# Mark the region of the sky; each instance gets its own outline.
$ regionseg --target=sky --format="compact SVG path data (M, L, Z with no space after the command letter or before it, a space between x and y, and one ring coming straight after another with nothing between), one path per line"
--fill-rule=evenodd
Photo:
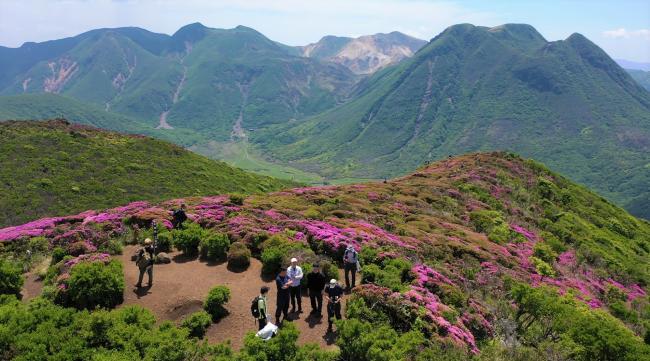
M425 0L186 0L179 1L165 0L0 0L0 45L16 47L27 41L43 41L72 36L92 29L106 27L137 26L155 32L171 34L184 25L195 22L216 28L231 28L241 25L252 27L274 40L290 45L303 45L317 41L324 35L357 36L382 32L400 31L427 41L452 24L465 23L487 26L494 26L506 23L525 23L533 25L547 40L561 40L576 32L581 33L600 46L613 58L650 63L650 1L646 0L471 0L447 1Z

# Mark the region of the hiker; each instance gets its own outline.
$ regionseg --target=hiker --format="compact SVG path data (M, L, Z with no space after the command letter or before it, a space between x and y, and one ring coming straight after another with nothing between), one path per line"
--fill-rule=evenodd
M298 313L302 313L301 298L301 280L303 277L303 272L300 266L298 266L298 260L295 258L291 258L291 265L288 269L287 274L292 281L290 289L290 295L292 308L291 313L294 313L296 310L296 302L298 306Z
M346 287L347 292L356 285L356 274L358 262L358 254L353 245L349 244L346 249L343 257L345 277ZM350 272L351 274L351 284L350 281Z
M267 322L268 309L267 306L267 296L269 289L266 285L260 288L260 295L255 298L251 307L253 315L257 320L259 325L258 331L263 329L266 326Z
M326 280L325 276L321 273L320 269L320 265L314 262L312 270L307 276L308 288L311 305L312 310L310 314L313 315L317 315L318 317L322 317L323 291L326 284Z
M327 287L325 288L326 298L328 302L327 308L328 316L328 326L327 333L332 332L332 327L334 319L335 318L339 320L341 319L341 302L342 296L344 292L342 287L338 283L336 279L331 279Z
M290 299L290 294L291 280L287 274L287 269L282 267L279 274L276 278L277 293L276 304L275 321L276 325L280 325L280 316L283 315L283 320L288 320L288 311Z
M187 220L187 216L185 211L186 209L186 205L182 203L180 209L173 211L173 218L172 223L173 229L177 229L182 228L183 223Z
M144 246L138 251L136 260L136 264L139 269L139 276L138 281L136 285L138 288L142 287L142 282L145 271L148 275L148 287L152 286L154 256L153 241L148 237L144 242Z

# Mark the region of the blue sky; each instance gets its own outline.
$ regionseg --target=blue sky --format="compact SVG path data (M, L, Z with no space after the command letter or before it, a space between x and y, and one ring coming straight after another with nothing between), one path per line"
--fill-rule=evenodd
M26 41L41 41L74 35L97 27L139 26L153 31L170 34L185 24L198 21L210 27L230 28L240 24L255 28L272 39L291 45L301 45L316 41L325 34L355 36L396 30L428 40L448 26L463 22L491 26L507 23L528 23L535 27L549 40L564 39L574 32L582 33L604 49L613 57L642 62L650 62L650 1L632 0L607 1L603 0L532 1L512 0L437 1L433 0L240 0L185 0L181 1L161 0L0 0L0 45L16 47Z

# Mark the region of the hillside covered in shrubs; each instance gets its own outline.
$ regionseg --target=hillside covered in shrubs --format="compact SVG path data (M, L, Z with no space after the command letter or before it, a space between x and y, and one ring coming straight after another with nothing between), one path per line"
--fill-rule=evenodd
M120 134L80 125L72 125L62 119L44 122L22 121L0 122L0 205L0 226L14 225L45 216L63 215L88 209L115 206L136 200L148 200L159 201L174 197L235 192L249 193L277 190L288 186L292 183L252 174L206 158L166 142L146 137Z
M31 245L38 245L43 253L54 252L43 297L22 305L6 295L0 307L0 342L6 355L18 359L67 359L121 360L125 359L170 360L469 360L648 360L650 353L650 301L647 293L650 282L650 223L633 217L597 195L536 163L508 153L470 154L436 162L407 177L382 182L354 185L299 188L263 195L195 197L158 203L136 202L116 208L42 220L0 230L3 256L8 264L27 261L19 256ZM272 342L265 343L249 335L242 350L235 352L226 345L207 345L189 335L201 336L208 320L224 316L223 310L206 299L206 313L197 314L180 325L155 324L149 312L129 307L114 311L75 311L93 307L75 301L73 289L83 285L84 276L93 272L119 294L120 284L109 275L122 273L111 266L109 253L119 251L120 244L149 236L153 219L161 225L160 244L209 258L236 259L236 267L246 267L249 257L261 258L264 273L274 274L289 254L299 254L307 270L310 262L321 261L329 274L349 243L360 252L363 285L354 288L345 308L345 320L338 322L337 351L318 350L314 345L296 346L296 329L287 325ZM186 202L190 221L185 229L171 231L169 208ZM223 290L211 294L212 301L238 297ZM3 279L15 280L15 268L2 265ZM89 266L79 271L80 264L95 263L109 276ZM68 336L50 342L49 333ZM135 334L143 334L144 341L136 340Z

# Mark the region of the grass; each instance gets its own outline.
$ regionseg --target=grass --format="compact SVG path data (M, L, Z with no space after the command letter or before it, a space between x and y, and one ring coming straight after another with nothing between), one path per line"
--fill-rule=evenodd
M36 122L15 122L0 122L0 181L3 185L3 191L0 195L0 227L25 222L35 218L65 214L92 208L104 208L142 199L155 201L172 197L208 195L229 192L248 193L272 191L287 187L294 183L251 174L218 161L214 161L171 144L143 136L130 136L77 125L71 125L62 121Z

